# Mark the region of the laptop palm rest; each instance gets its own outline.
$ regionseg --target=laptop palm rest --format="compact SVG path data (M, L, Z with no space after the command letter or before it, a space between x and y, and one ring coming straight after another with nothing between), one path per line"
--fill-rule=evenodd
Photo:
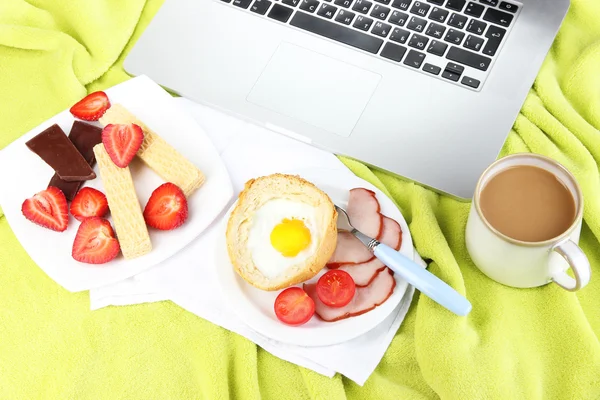
M277 49L247 97L249 102L344 137L349 136L381 79L380 75L301 47L283 41Z

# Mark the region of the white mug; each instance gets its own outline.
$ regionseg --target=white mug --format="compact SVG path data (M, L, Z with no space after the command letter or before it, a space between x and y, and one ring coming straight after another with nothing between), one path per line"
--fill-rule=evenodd
M511 155L500 159L487 168L480 178L475 191L466 229L466 245L473 262L488 277L504 285L521 288L537 287L552 282L570 291L576 291L586 286L590 280L591 272L589 261L578 245L583 215L583 199L580 187L572 174L564 167L552 159L543 156L527 153ZM508 237L497 230L485 219L480 206L480 198L482 190L490 179L500 172L508 168L521 165L534 166L545 169L554 175L568 188L576 204L576 218L569 228L557 237L539 242L526 242ZM572 271L574 279L566 273L569 267Z

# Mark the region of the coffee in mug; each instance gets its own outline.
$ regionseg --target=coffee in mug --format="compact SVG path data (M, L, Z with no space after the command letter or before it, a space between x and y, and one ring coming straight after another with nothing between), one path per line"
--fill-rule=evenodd
M483 188L480 197L480 206L484 216L489 223L501 233L514 239L529 242L540 242L556 237L567 230L575 219L575 202L568 188L557 177L547 170L534 166L522 165L507 168L491 178Z
M589 282L591 271L588 259L577 245L581 228L583 212L583 199L579 185L566 168L550 158L527 153L508 156L495 162L482 174L476 189L467 225L466 236L467 249L477 267L489 277L505 285L516 287L534 287L554 282L566 289L573 291L581 289ZM570 268L573 272L574 279L566 271Z

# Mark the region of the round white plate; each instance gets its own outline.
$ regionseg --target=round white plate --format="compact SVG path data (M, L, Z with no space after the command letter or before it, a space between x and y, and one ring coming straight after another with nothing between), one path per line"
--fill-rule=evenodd
M362 315L334 322L324 322L315 315L309 322L301 326L294 327L286 325L279 321L274 312L274 302L280 291L263 291L252 286L243 280L235 271L230 262L226 246L225 232L228 219L235 203L228 211L219 228L219 237L216 248L216 259L217 275L229 307L251 328L268 338L291 344L303 346L326 346L347 341L367 332L379 324L394 310L401 300L407 288L407 282L396 275L396 286L392 295L380 306ZM346 209L350 188L363 187L374 191L381 207L381 212L399 223L403 231L401 252L412 260L414 257L412 239L406 222L394 203L379 190L369 183L344 170L305 169L287 173L299 175L311 182L328 194L334 203ZM316 282L320 276L326 272L326 267L322 272L308 282Z
M185 224L171 232L149 229L152 251L138 258L127 260L121 255L108 263L99 266L76 262L71 255L73 242L80 224L71 215L67 231L60 233L41 228L24 218L21 211L21 205L25 199L46 188L54 172L45 162L27 148L25 142L53 124L58 124L68 135L74 120L68 109L63 111L23 136L0 152L0 204L13 231L27 253L48 276L69 291L74 292L92 289L116 283L147 270L174 255L202 233L222 212L234 196L233 188L227 169L208 136L190 115L183 111L173 98L158 85L145 76L140 76L106 90L112 104L122 104L201 170L206 178L204 184L188 198L189 217ZM139 203L143 209L154 189L165 181L139 160L135 158L130 166ZM96 164L96 179L85 182L84 186L92 187L104 192L102 181Z

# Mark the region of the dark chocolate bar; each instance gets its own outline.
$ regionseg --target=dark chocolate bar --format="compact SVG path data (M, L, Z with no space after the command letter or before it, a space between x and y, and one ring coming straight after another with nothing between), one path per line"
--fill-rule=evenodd
M68 137L87 162L89 166L93 168L95 164L95 156L93 151L93 147L102 142L101 137L102 129L93 125L79 121L75 121ZM63 191L68 201L73 199L84 181L74 181L68 182L63 180L55 173L48 185L57 187Z
M26 142L27 147L53 168L60 178L66 181L82 181L95 178L96 176L93 170L71 141L67 137L60 127L55 124Z

